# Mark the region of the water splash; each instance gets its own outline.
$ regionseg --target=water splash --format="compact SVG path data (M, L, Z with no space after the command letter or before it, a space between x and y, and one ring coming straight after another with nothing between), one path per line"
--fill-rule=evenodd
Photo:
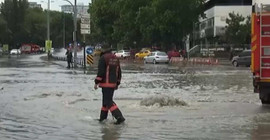
M151 96L143 99L140 103L140 105L145 106L152 106L157 105L161 107L166 106L187 106L187 103L184 101L170 96L164 95L157 95L155 96Z

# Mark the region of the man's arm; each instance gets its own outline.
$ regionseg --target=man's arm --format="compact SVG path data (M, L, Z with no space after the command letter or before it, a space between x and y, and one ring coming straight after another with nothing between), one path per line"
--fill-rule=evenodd
M97 85L102 81L104 76L105 76L106 70L106 65L105 58L103 57L101 57L99 61L98 68L98 72L95 80L95 84Z

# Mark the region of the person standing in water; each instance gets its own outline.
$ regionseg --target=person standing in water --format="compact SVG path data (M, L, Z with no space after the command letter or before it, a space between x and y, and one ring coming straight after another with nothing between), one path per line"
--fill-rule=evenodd
M113 117L117 120L114 124L120 124L124 122L125 120L120 110L116 104L113 100L114 91L117 90L119 85L120 85L121 79L121 71L119 59L113 54L111 49L106 49L101 55L98 66L98 71L97 76L95 79L95 84L94 88L98 90L98 87L102 88L102 107L101 109L99 121L101 122L107 118L109 110L111 112Z

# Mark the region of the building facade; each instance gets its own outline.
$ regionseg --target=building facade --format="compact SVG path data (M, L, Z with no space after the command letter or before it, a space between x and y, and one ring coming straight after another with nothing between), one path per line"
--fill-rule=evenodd
M29 7L32 8L42 8L40 3L39 5L37 2L29 2Z
M201 18L199 23L194 24L194 39L198 41L199 40L200 44L212 44L217 43L214 40L219 37L223 35L224 35L225 31L226 23L226 19L229 18L229 13L235 12L233 13L241 15L245 17L251 16L252 8L252 0L210 0L206 2L205 6L205 10L204 15L205 13L205 18Z
M78 4L80 5L77 5L77 17L80 18L84 15L87 15L88 13L89 6L88 5L86 6L82 4ZM61 11L67 13L73 13L73 6L69 5L62 5L61 7Z

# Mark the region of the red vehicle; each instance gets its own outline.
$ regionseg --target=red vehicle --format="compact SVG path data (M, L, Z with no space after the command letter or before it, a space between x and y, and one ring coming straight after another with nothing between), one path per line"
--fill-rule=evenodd
M167 54L170 60L172 57L180 57L180 53L179 52L175 50L172 50L167 53Z
M269 10L270 5L260 5L260 8L256 3L253 7L252 18L252 27L251 32L252 38L251 43L252 47L251 52L252 50L251 57L251 69L253 74L253 78L254 92L260 93L259 94L262 104L270 104L270 8Z
M19 49L21 49L21 53L29 54L34 53L39 53L41 50L40 46L35 44L22 44L21 48Z

